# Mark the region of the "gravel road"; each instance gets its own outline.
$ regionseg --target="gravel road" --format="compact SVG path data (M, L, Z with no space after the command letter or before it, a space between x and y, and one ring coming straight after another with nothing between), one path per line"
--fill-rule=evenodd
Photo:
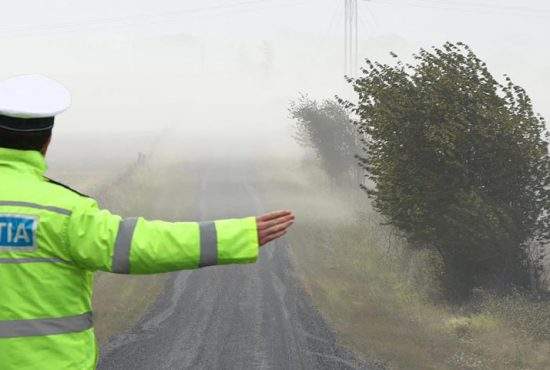
M164 294L132 331L113 337L102 351L99 369L351 369L370 369L367 365L356 360L352 353L338 346L334 334L313 306L301 287L289 259L288 249L292 247L283 239L263 248L258 263L250 265L209 267L199 270L173 273ZM248 183L247 172L236 168L230 170L208 169L201 174L201 192L196 202L202 220L258 214L265 211L253 189ZM174 197L172 192L158 196Z

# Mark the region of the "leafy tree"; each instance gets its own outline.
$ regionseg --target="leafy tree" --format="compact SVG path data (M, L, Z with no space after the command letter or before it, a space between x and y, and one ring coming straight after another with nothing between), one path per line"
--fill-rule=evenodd
M513 287L528 288L530 265L540 272L539 260L529 261L529 251L533 244L542 242L548 229L549 184L550 180L547 134L544 118L534 113L531 101L525 90L513 83L508 76L502 85L494 79L484 62L464 43L446 43L443 47L423 50L414 56L415 65L402 63L393 52L396 62L393 66L367 61L361 77L349 80L358 96L357 104L339 100L356 114L356 127L364 139L364 153L359 160L375 187L365 189L373 199L375 207L406 236L413 248L432 248L438 251L443 260L449 298L466 299L472 288L478 286L504 291Z
M328 176L336 183L342 185L357 180L358 175L355 158L358 148L354 127L348 113L336 100L326 100L320 103L305 96L301 96L298 100L292 103L290 109L291 117L297 120L295 139L305 147L310 147L315 153Z

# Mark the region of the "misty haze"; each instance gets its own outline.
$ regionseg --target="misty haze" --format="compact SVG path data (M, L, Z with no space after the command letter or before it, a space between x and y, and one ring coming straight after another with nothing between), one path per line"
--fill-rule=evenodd
M127 276L101 272L95 273L94 328L100 346L99 369L550 369L550 228L550 168L545 118L550 117L550 22L550 4L541 0L361 0L313 1L265 0L53 1L22 0L2 6L0 80L23 74L41 73L65 85L73 97L70 109L55 119L46 175L99 201L100 206L120 216L170 221L204 221L260 215L273 210L293 210L297 220L287 234L262 248L255 264L220 266L146 276Z

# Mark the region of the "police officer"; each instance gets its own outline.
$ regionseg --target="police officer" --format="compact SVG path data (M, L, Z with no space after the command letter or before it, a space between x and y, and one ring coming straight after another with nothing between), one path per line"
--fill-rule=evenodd
M283 235L295 219L290 211L273 212L262 216L204 222L177 222L149 221L143 218L122 218L98 207L95 201L45 177L46 164L44 158L49 144L55 116L70 106L70 94L58 83L43 76L31 75L17 77L0 82L0 369L38 369L42 370L79 369L92 369L96 367L98 351L92 325L91 301L93 271L100 270L123 274L150 274L222 264L255 262L258 256L258 247Z

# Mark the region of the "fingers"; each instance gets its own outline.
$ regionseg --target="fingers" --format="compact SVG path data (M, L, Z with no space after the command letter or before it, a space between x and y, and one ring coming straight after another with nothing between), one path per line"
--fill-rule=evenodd
M267 236L260 240L260 245L264 245L276 239L281 237L287 233L288 229L286 229L280 232Z
M289 221L277 224L267 229L260 231L265 235L267 235L276 233L286 229L292 225L294 221L295 220L289 220Z
M286 216L291 214L293 213L287 210L279 210L281 211L276 211L265 214L257 218L257 221L260 222L269 221L277 218Z
M262 221L258 222L258 228L259 230L263 230L268 229L277 225L288 222L289 221L293 221L295 217L291 214L284 216L268 221Z
M287 232L289 228L293 223L293 221L290 221L283 224L275 226L267 230L265 230L259 233L259 235L260 245L264 245L268 242L278 238L282 236Z

